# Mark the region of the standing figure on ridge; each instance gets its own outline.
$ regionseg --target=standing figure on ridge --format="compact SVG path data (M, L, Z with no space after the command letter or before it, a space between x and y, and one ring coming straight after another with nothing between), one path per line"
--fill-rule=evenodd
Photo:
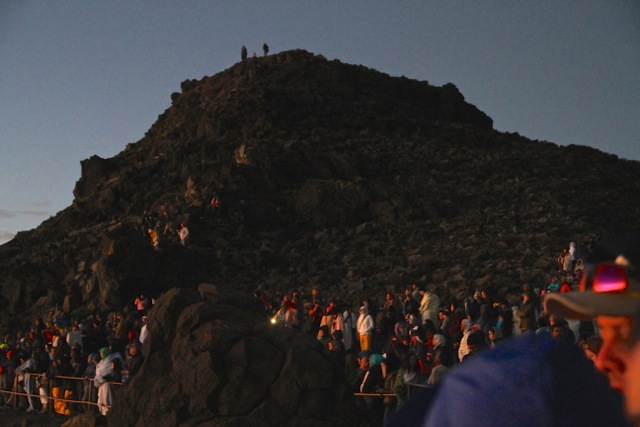
M265 42L262 47L263 47L264 56L267 56L269 51L269 47L266 42Z
M243 45L241 48L241 57L242 61L245 61L247 58L247 51L246 46Z

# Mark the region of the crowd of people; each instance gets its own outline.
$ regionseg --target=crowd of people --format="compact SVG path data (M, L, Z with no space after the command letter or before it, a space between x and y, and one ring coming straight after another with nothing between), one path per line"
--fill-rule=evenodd
M501 425L538 426L640 426L640 234L631 233L599 242L583 265L578 288L567 292L552 291L543 296L542 314L594 325L598 335L581 340L582 348L575 344L573 335L564 333L566 325L551 328L552 336L546 333L525 333L477 355L455 367L437 388L425 390L411 399L394 415L387 426L420 427L467 425L486 426ZM571 264L575 270L580 263L559 263L566 272Z
M151 211L145 211L143 215L143 221L141 229L142 235L148 238L151 245L155 250L161 250L162 248L177 242L184 247L190 246L190 231L186 221L179 222L177 228L175 225L175 217L184 218L188 215L181 214L169 213L169 207L155 212ZM221 207L221 200L215 192L210 200L208 207L215 212L219 212Z
M622 391L638 388L628 387L625 372L634 337L640 336L640 304L637 299L639 285L629 264L601 264L610 268L599 276L600 268L587 274L587 265L579 258L569 258L576 250L569 245L549 282L540 286L522 285L517 301L507 295L495 295L489 287L476 290L462 301L445 301L434 286L422 286L413 282L397 296L392 290L384 293L384 301L377 303L374 298L364 298L355 305L324 297L319 288L313 288L305 302L297 291L283 297L274 305L265 293L256 291L254 295L271 315L274 325L299 329L311 335L327 349L329 356L342 366L358 402L366 411L374 425L380 425L402 411L412 394L421 389L437 389L446 377L470 375L461 366L485 363L496 354L508 358L520 353L510 347L508 357L496 350L524 343L530 347L529 355L541 355L551 348L550 341L573 346L580 350L580 359L588 362L593 372L598 369L607 374L611 385ZM141 294L130 307L105 317L98 312L84 319L70 319L58 308L52 309L45 319L36 319L31 330L5 336L0 344L0 389L28 393L28 398L0 394L0 403L21 407L28 411L47 410L52 401L56 412L67 414L86 409L82 404L67 404L56 397L89 402L97 397L98 409L104 416L111 404L112 384L127 382L138 370L142 362L140 347L146 336L146 313L153 303ZM596 293L606 294L612 290L620 300L581 311L580 304L587 305L593 301L581 299ZM617 317L611 325L602 314L624 316L637 331L622 328ZM612 360L612 340L619 346L614 349L626 356L622 361ZM612 282L597 287L596 280ZM536 363L540 361L522 359L521 363ZM70 381L65 377L76 377L83 381ZM535 340L522 337L544 337Z
M435 386L446 376L451 368L511 337L528 334L545 335L564 342L581 344L585 356L594 361L603 341L596 335L592 323L560 318L545 311L542 303L546 294L577 292L583 273L583 262L578 259L575 244L571 243L563 252L576 254L576 261L569 261L568 255L548 282L533 286L523 284L517 301L504 295L499 297L488 287L476 290L462 301L443 301L435 286L422 286L413 282L397 296L393 291L386 292L382 304L368 297L357 304L343 303L331 298L325 299L318 288L312 288L308 301L303 301L297 291L283 297L279 304L271 304L263 293L257 291L254 296L274 313L271 322L276 325L301 329L312 335L324 345L333 357L343 365L348 379L361 404L365 406L374 424L379 425L403 404L412 390Z
M29 329L11 334L5 334L0 343L0 404L29 411L53 412L63 415L69 415L88 410L95 410L105 416L112 404L113 388L129 381L142 365L143 357L140 349L147 336L146 314L152 305L152 300L140 293L131 306L105 316L98 311L82 319L69 318L65 312L58 307L51 309L45 317L35 319Z
M241 49L241 60L243 61L247 60L248 56L248 52L246 46L242 44ZM269 47L267 43L266 42L262 44L263 56L267 56L269 52ZM252 58L256 58L257 54L254 52L252 56Z
M163 210L156 218L149 214L144 214L144 223L143 228L148 236L150 242L154 249L158 250L167 243L177 239L182 246L187 247L189 240L189 230L185 223L181 222L178 227L174 229L174 223L167 210Z

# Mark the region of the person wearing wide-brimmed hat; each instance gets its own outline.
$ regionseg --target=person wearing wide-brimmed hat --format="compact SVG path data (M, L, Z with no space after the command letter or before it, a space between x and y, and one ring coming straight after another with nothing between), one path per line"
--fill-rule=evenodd
M608 376L611 386L624 394L628 413L640 422L640 234L633 234L606 241L597 247L591 257L592 262L588 263L581 285L581 292L547 294L544 303L545 311L556 316L569 319L595 319L602 340L602 344L595 361L597 368Z

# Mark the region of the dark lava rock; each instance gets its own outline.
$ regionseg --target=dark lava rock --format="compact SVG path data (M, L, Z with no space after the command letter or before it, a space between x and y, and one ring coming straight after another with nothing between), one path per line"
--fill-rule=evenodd
M261 306L256 306L252 298L213 285L201 284L195 289L172 289L159 299L150 316L149 337L143 348L145 363L130 383L118 390L116 402L108 415L109 425L128 426L234 426L238 425L267 426L358 425L359 414L351 391L340 368L332 363L327 352L317 340L302 332L270 325Z

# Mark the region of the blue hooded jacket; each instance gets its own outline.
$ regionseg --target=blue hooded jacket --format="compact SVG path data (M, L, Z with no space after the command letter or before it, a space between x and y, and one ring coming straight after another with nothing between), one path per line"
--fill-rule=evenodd
M562 427L581 426L628 426L621 396L610 387L605 376L596 370L592 362L585 357L581 348L574 344L555 339L546 334L528 333L519 337L504 341L495 348L473 355L452 369L437 389L430 389L411 398L388 422L387 426L416 426L427 427L468 426L536 426Z

